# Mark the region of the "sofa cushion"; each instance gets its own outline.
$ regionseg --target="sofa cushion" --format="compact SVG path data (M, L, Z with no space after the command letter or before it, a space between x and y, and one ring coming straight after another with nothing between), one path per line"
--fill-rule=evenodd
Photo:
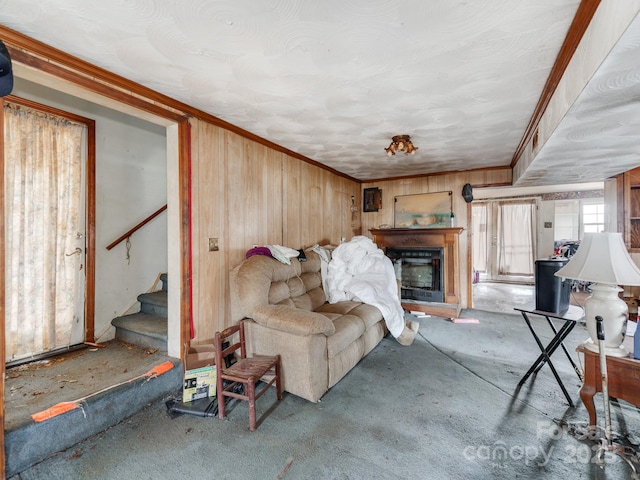
M380 321L382 322L378 322L371 327L367 329L361 338L363 339L363 356L366 355L375 348L384 336L385 332L384 322Z
M277 281L271 283L269 290L268 297L268 304L278 304L290 298L290 289L288 283L285 281Z
M327 337L327 357L330 359L340 353L363 334L365 330L365 325L361 319L352 315L340 315L332 321L335 327L335 333L332 335Z
M350 371L362 358L364 354L363 340L362 336L350 344L343 350L335 356L328 359L329 374L328 383L328 387L332 387Z
M322 261L317 253L313 251L306 251L305 253L307 260L304 262L300 262L301 271L303 274L307 272L317 273L321 271L321 263Z
M254 309L252 316L256 323L267 327L300 335L312 335L316 334L331 335L336 331L334 323L327 317L318 313L284 305L263 305Z
M327 301L322 286L322 280L319 272L308 272L286 280L271 282L268 297L270 304L279 304L291 306L312 311L319 307Z
M322 285L322 277L320 272L311 272L305 273L303 272L300 277L303 283L306 294L311 295L311 304L312 310L315 310L326 302L326 297Z
M382 314L378 308L372 305L364 303L361 303L348 312L351 315L355 315L362 319L366 326L366 328L369 328L381 321L383 318Z
M333 313L354 315L361 318L367 329L384 318L378 308L371 305L353 301L343 301L332 304L327 303L316 309L317 312L324 313Z
M246 317L250 317L256 307L270 303L269 299L270 293L277 297L278 292L271 292L272 283L286 282L291 278L295 278L301 275L300 262L295 258L290 265L286 265L270 257L262 255L253 255L244 261L230 272L231 290L231 307L232 321L236 322Z

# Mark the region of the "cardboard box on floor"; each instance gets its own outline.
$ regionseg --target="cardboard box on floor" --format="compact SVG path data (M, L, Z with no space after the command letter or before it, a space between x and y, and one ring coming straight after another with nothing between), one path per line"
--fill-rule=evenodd
M216 378L215 355L215 347L212 345L201 345L193 347L189 347L186 352L185 357L185 367L183 387L183 402L189 402L203 398L216 396Z
M189 347L186 352L185 357L185 362L186 370L191 370L208 366L215 366L215 346L211 344L212 345L201 345Z
M183 396L183 402L191 402L198 399L216 396L216 366L208 366L196 369L187 370L184 377Z

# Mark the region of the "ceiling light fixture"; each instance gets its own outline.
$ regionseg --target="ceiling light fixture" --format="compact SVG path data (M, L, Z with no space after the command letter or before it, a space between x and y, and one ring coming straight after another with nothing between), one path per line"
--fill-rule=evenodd
M412 142L409 135L397 135L392 137L392 141L388 148L384 148L388 156L392 156L396 154L396 152L402 152L413 155L417 151L419 147L415 147Z

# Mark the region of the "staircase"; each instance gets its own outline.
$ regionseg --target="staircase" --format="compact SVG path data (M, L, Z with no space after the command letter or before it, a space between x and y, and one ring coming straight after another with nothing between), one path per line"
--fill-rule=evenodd
M160 278L162 282L162 289L155 292L141 294L137 298L141 306L140 312L115 318L110 322L116 329L116 339L146 348L156 349L162 352L167 352L167 320L168 316L167 305L167 290L168 286L166 274L162 274Z

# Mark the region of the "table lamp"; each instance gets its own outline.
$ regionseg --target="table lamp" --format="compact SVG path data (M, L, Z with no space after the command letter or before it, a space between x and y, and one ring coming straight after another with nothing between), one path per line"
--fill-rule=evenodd
M627 357L629 354L622 344L625 336L628 317L628 305L618 296L622 289L619 285L631 286L640 284L640 271L629 255L623 241L621 233L604 233L586 233L578 249L566 265L555 273L555 276L593 283L588 287L592 293L584 304L586 325L590 338L584 343L584 347L595 352L599 352L597 329L595 317L599 315L603 318L603 324L605 336L605 354L617 357Z

